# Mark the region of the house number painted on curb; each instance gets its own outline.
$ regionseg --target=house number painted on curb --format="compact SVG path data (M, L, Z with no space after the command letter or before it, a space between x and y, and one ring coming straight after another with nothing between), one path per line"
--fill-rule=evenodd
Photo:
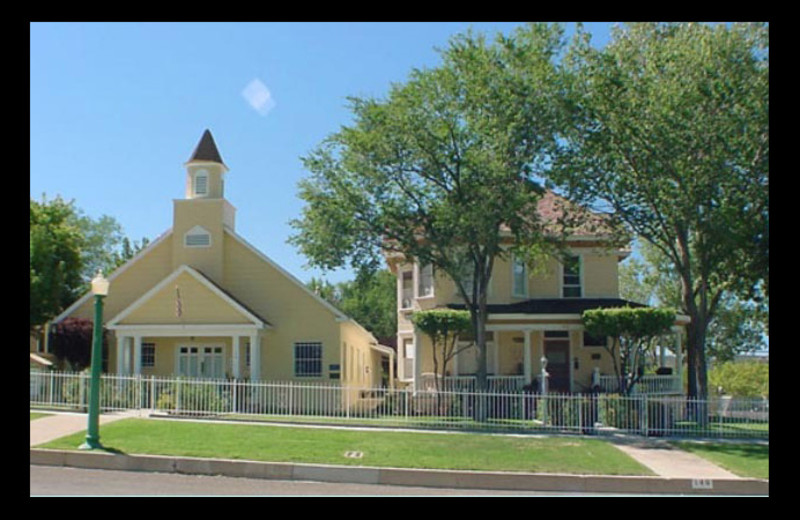
M692 489L713 489L713 481L710 479L692 479Z
M359 459L363 457L363 452L357 451L348 451L343 454L347 458L355 458Z

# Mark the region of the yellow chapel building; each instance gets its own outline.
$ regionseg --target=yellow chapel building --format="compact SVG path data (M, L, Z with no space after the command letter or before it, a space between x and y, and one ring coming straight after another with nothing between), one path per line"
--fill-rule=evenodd
M111 286L104 301L104 325L110 333L107 366L110 373L281 381L314 381L351 386L380 387L382 379L393 384L393 349L381 345L367 330L312 291L235 232L236 209L224 198L224 181L228 172L210 132L206 130L185 166L185 197L174 201L172 227L108 277ZM56 324L68 318L93 319L93 298L89 292L53 320ZM387 356L389 374L382 375Z

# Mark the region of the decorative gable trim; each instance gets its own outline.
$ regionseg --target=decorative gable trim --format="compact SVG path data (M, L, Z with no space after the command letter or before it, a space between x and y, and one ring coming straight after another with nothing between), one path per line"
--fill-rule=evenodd
M147 302L152 297L158 293L182 274L187 273L248 319L259 328L271 328L268 324L254 314L228 295L196 270L186 265L183 265L145 293L138 299L108 322L106 328L113 329L118 326L120 321L124 319Z
M229 235L252 252L258 257L275 269L335 315L338 321L348 321L357 323L324 299L312 291L304 284L252 245L239 235L232 230L226 227L225 230Z
M172 229L170 228L148 245L131 259L113 272L108 278L109 282L113 282L114 280L142 258L172 235ZM90 290L51 321L54 324L58 323L71 315L76 310L85 303L93 296Z

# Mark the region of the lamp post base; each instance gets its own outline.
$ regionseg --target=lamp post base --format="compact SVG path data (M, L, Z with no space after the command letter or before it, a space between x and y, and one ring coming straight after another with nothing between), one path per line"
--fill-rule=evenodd
M87 438L84 443L80 445L78 449L83 450L105 449L100 443L99 440L89 439Z

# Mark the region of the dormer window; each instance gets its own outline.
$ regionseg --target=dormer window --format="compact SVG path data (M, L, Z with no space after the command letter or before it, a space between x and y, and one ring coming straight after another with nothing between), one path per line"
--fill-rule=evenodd
M210 247L211 243L211 237L209 232L200 226L196 226L188 231L184 237L185 247Z
M204 170L200 170L195 174L194 179L194 196L206 196L208 193L208 173Z

